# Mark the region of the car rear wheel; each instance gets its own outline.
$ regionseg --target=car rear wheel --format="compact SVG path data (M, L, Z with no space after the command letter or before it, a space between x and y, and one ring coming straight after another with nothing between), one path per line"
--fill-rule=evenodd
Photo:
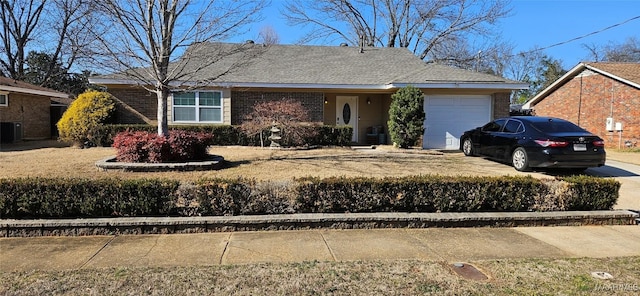
M529 169L528 156L524 148L520 147L519 147L514 150L514 151L512 155L512 163L515 169L519 171L528 171Z
M473 143L471 139L469 138L465 138L463 142L462 150L465 156L473 156L474 154Z

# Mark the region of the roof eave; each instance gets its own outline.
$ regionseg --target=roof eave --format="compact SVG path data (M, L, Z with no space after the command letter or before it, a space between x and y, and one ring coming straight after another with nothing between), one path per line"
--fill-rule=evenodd
M417 83L400 83L378 84L331 84L301 83L270 83L248 82L223 82L217 83L213 82L199 86L209 86L227 88L237 88L241 87L250 88L279 88L302 89L351 89L374 90L385 90L401 88L410 85L418 88L431 89L443 88L464 89L500 89L515 90L528 89L530 85L523 83L480 83L458 82ZM121 79L89 79L90 83L102 85L141 85L140 81ZM175 86L198 86L198 84L193 82L180 82L176 81L170 85Z
M6 91L9 92L14 92L30 94L50 97L63 98L67 98L70 96L67 94L40 90L36 90L25 88L8 86L4 85L0 85L0 90Z
M517 90L528 89L529 85L525 83L515 83L493 82L481 82L477 83L469 82L438 82L436 83L393 83L393 88L398 88L405 87L409 85L416 87L416 88L429 89L447 88L452 89L494 89Z
M129 79L125 79L103 78L89 78L88 81L90 84L103 85L142 85L141 81L137 80Z
M635 87L640 88L640 84L634 82L611 73L592 66L588 64L584 65L589 69L595 72L597 72L610 77L623 83L631 85Z

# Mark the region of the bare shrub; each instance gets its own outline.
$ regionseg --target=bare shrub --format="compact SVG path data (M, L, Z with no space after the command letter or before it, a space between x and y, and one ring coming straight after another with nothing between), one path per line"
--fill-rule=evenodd
M563 180L555 179L541 179L540 181L545 185L538 195L535 196L532 210L537 211L560 211L567 210L569 200L573 194L570 185L570 183Z
M309 122L309 115L307 110L300 101L282 98L282 100L261 102L255 105L252 112L246 116L242 126L243 131L250 136L254 136L259 135L261 140L261 146L264 147L264 132L276 124L282 131L283 143L293 146L303 146L306 139L316 136L308 133L317 133L317 129L311 129L301 128L302 123Z

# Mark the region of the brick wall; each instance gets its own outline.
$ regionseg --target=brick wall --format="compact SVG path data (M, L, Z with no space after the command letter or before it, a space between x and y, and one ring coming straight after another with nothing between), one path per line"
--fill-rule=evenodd
M589 70L585 70L545 98L533 107L538 116L551 116L569 120L596 134L605 140L607 147L618 147L619 141L619 133L606 131L606 117L612 117L615 122L623 123L622 146L627 139L636 145L636 147L640 147L640 89L631 86Z
M313 122L323 122L324 97L322 92L267 92L245 91L231 91L231 124L236 125L241 124L245 116L253 111L253 107L257 102L274 101L284 99L292 99L296 101L300 101L309 113L310 119Z
M118 101L116 109L116 122L124 124L157 124L157 97L155 93L152 93L142 88L137 88L129 87L127 88L109 88L107 91L115 97Z
M46 139L51 137L51 130L50 111L51 101L49 97L40 96L16 93L10 93L8 96L8 106L0 106L0 122L13 122L22 124L23 139Z
M493 105L492 115L494 120L495 119L509 116L510 106L510 93L496 93L492 95Z

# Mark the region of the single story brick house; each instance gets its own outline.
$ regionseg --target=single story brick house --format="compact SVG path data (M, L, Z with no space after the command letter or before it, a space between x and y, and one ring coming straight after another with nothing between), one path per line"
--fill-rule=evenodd
M308 109L312 121L330 125L351 125L354 129L353 142L359 144L390 143L387 131L388 112L391 101L391 95L404 86L411 85L421 89L425 93L426 127L423 142L423 148L458 149L458 139L463 131L479 126L496 117L508 116L510 95L513 90L529 88L526 84L496 76L434 64L426 64L405 48L362 48L343 46L263 45L249 43L249 46L262 47L262 52L243 65L220 76L220 70L231 64L229 56L210 66L202 67L193 78L176 84L176 90L184 90L174 94L168 103L169 124L241 124L256 102L286 98L300 101ZM117 118L122 123L155 123L157 108L156 96L141 87L139 82L120 74L91 77L89 82L103 86L120 101ZM212 60L221 48L238 45L226 43L198 43L198 50L210 54ZM193 87L193 81L208 77L218 77L210 82ZM181 65L187 68L199 67L199 63L186 62ZM206 101L206 105L198 103Z
M49 139L56 135L56 130L55 125L69 102L69 96L65 93L4 77L0 77L0 140L4 143L22 140L26 140Z
M638 146L640 141L640 63L586 62L581 62L548 87L536 95L522 107L526 109L534 109L536 115L543 116L551 116L569 120L605 139L606 147Z

